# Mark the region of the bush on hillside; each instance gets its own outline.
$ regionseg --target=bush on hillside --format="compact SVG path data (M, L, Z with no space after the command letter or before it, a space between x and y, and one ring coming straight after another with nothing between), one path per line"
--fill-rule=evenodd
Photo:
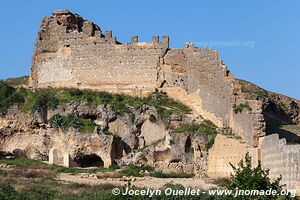
M64 115L63 116L58 114L51 116L50 121L51 126L55 128L61 128L66 130L71 127L76 128L83 132L93 132L96 126L96 125L91 119L87 119L79 117L76 116L72 114Z
M4 112L10 107L13 105L18 104L24 103L24 98L19 94L17 89L14 88L7 85L4 81L0 81L0 112Z
M238 188L240 190L256 190L261 191L276 190L278 195L283 189L283 185L280 184L281 176L272 181L269 177L269 170L263 170L260 162L256 167L252 167L252 159L248 152L243 160L239 162L238 166L231 165L233 169L233 173L231 174L231 178L228 185L228 189L235 190ZM237 198L247 200L254 199L267 200L278 199L277 195L274 196L270 195L263 196L261 195L259 196L240 196ZM288 196L280 196L279 200L280 199L293 199Z

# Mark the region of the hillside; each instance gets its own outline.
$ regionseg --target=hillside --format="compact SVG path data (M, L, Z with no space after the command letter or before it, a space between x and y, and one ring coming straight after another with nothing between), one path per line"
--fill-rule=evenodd
M299 142L300 130L300 109L299 111L300 105L300 101L283 95L268 91L253 84L247 81L239 80L241 87L242 92L244 92L246 98L251 100L258 99L264 101L264 112L266 123L266 130L268 134L277 133L283 138L287 138L291 142Z
M217 133L232 137L241 140L239 136L225 129L219 129L209 121L200 117L194 118L193 111L185 105L170 98L166 94L157 92L142 98L104 92L63 88L56 89L52 88L33 90L26 89L27 77L9 79L0 82L0 108L1 112L0 129L1 138L0 181L12 183L15 188L23 188L21 191L28 196L32 188L21 186L25 184L35 185L41 183L45 186L39 193L52 196L59 194L60 198L70 198L74 193L74 188L82 195L91 195L96 195L94 186L88 186L92 184L100 184L104 190L101 194L113 199L106 190L123 185L129 180L138 186L145 184L149 187L155 187L162 188L171 181L175 181L188 187L185 178L199 177L193 181L198 187L207 188L215 186L213 182L205 177L208 151L213 145ZM289 106L297 100L264 90L248 82L239 80L246 98L250 100L259 99L263 101L267 118L267 131L274 131L295 136L299 130L295 116L300 109ZM48 163L51 146L55 146L58 151L69 150L72 161L69 168L48 165L40 162L41 161ZM59 182L55 183L54 179L73 182L70 186L66 187ZM145 182L143 178L123 178L127 176L144 177L153 177ZM34 198L38 197L36 192L31 192ZM51 187L53 189L45 193L47 187ZM83 177L97 177L96 180ZM55 164L62 164L60 160ZM11 156L15 159L6 159ZM83 183L87 185L78 185ZM36 161L30 159L41 160Z

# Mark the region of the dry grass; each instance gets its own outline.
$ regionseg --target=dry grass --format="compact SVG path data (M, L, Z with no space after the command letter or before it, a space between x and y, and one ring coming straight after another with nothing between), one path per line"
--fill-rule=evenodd
M100 179L115 178L121 178L124 176L119 172L102 172L104 173L97 174L97 178Z
M56 174L48 169L32 169L20 168L16 168L9 171L7 176L12 177L17 177L34 178L39 178L52 179L56 177Z

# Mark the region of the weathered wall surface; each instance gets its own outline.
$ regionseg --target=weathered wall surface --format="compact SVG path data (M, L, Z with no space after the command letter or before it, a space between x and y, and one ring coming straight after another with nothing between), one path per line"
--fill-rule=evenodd
M165 77L166 82L165 85L170 87L179 86L183 87L188 93L192 93L197 92L199 96L199 103L201 104L202 110L214 113L215 117L214 121L218 121L217 124L228 125L229 114L232 107L232 103L234 102L233 89L230 82L231 81L227 74L228 73L226 68L217 57L217 53L209 49L203 49L195 48L192 46L187 46L182 49L172 49L165 55L163 69L165 69Z
M287 145L285 139L279 139L278 134L273 134L259 139L259 145L260 158L262 165L262 167L266 169L270 169L270 178L275 179L282 176L281 184L286 184L286 187L290 189L296 189L299 194L300 186L300 145Z
M285 138L280 140L278 134L273 134L259 138L258 147L256 148L249 147L249 145L242 143L238 140L221 135L217 136L213 147L209 150L208 157L208 176L215 178L220 178L229 177L232 170L231 166L229 164L237 165L240 160L244 158L248 151L252 158L252 165L256 166L259 160L264 169L269 169L269 177L274 180L282 176L281 184L285 184L288 189L293 189L299 192L300 188L300 145L287 145Z
M261 137L265 135L266 125L263 114L262 103L261 101L253 100L252 101L248 100L249 101L237 101L236 106L240 105L241 103L244 104L247 102L249 104L249 108L245 108L240 112L234 113L236 112L231 112L230 124L229 126L233 128L233 131L242 137L249 144L253 146L257 147L259 137Z
M163 82L162 90L167 92L170 96L188 105L205 118L210 120L220 127L231 127L235 133L241 136L249 144L256 146L258 137L265 135L265 125L262 110L262 103L259 101L245 101L242 97L240 87L236 80L229 73L226 67L218 57L217 52L207 49L203 49L195 48L192 44L188 44L182 49L170 49L163 58L163 62L159 79ZM233 108L241 103L246 103L250 106L251 110L243 109L241 112L235 113Z
M227 137L219 134L216 138L213 147L209 150L208 155L208 173L207 171L208 176L215 178L219 178L230 177L230 173L234 172L233 171L232 168L229 163L230 163L236 166L245 156L247 152L249 152L250 149L248 145L236 139Z
M35 45L34 53L31 70L31 85L41 87L53 86L64 87L99 88L108 90L136 90L153 91L157 86L157 79L159 59L165 52L168 47L168 37L163 37L162 43L159 43L158 37L153 37L152 42L142 43L137 43L137 37L133 37L131 43L127 44L120 44L112 35L111 31L107 31L103 36L99 27L88 21L82 19L82 18L67 11L58 11L53 13L53 16L43 18Z

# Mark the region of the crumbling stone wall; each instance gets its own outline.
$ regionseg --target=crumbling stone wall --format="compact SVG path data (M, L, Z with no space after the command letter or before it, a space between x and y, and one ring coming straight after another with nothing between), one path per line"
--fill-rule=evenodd
M215 52L210 49L202 49L196 48L192 45L187 45L182 49L171 49L164 58L164 64L163 68L171 68L172 75L166 75L166 85L170 87L175 86L181 86L189 93L198 92L203 110L205 110L215 114L216 119L221 124L226 126L228 120L232 102L234 102L234 96L229 94L233 94L233 90L230 84L230 78L228 78L228 72L226 68L217 57L217 52Z
M265 125L262 110L262 101L246 101L243 97L240 86L234 77L232 77L222 61L218 59L218 52L206 48L202 49L196 48L191 44L186 44L185 48L181 49L170 49L163 58L161 73L159 78L163 83L162 90L166 92L172 97L188 105L205 118L210 120L220 127L231 127L233 131L242 137L248 144L257 145L258 137L265 135ZM244 109L236 114L233 109L241 103L249 105L250 109Z
M257 166L259 160L263 168L267 170L269 169L269 177L274 180L282 176L281 184L285 184L288 189L293 189L299 192L300 186L300 144L287 145L286 139L279 139L279 134L274 134L263 137L259 137L258 148L253 148L245 143L241 143L239 140L221 135L217 136L213 147L209 150L208 157L208 176L215 178L220 178L229 177L232 170L232 168L229 163L231 163L236 166L240 160L244 158L246 153L248 152L252 158L252 165Z
M159 58L163 56L168 46L168 37L164 36L160 44L158 37L153 37L151 42L138 43L138 37L133 37L131 43L127 44L120 44L112 35L112 31L106 31L103 36L100 28L91 22L84 20L79 16L68 11L64 10L52 12L53 16L43 18L40 27L35 45L31 69L30 85L38 87L56 86L59 87L74 87L100 89L111 91L135 90L137 93L141 90L146 91L153 91L157 86L157 70L159 62Z
M242 100L244 101L237 101L236 105L234 106L238 106L242 104L245 105L246 103L249 104L249 108L245 108L240 112L235 113L234 110L231 113L230 127L232 127L234 132L242 137L249 144L257 148L259 136L260 137L261 137L265 135L266 125L263 113L262 102L258 100L246 101Z
M214 144L214 146L209 150L208 155L208 170L207 172L208 176L215 178L225 178L230 177L230 173L234 172L233 171L232 166L231 168L230 163L236 166L245 156L247 152L252 149L245 143L234 138L230 138L226 136L218 134L216 138Z
M285 138L280 140L278 134L273 134L259 139L259 158L262 164L262 167L266 169L270 169L269 173L271 179L275 179L282 176L281 184L286 184L286 188L292 189L296 189L299 194L300 184L300 145L287 145Z

